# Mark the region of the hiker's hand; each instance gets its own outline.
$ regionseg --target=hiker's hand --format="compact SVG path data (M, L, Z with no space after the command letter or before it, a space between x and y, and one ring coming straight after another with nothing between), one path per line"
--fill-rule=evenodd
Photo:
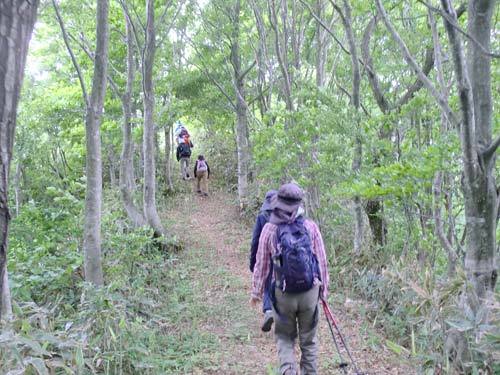
M250 299L250 305L255 308L256 307L257 307L261 300L260 298L253 296Z

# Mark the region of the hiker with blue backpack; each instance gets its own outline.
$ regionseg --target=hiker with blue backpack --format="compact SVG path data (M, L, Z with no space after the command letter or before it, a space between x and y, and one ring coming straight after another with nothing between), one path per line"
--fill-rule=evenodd
M208 197L208 180L210 176L210 168L208 164L203 155L199 155L194 167L194 177L196 178L197 188L197 193Z
M255 307L262 299L268 278L271 272L270 293L273 307L275 340L278 351L281 375L297 375L298 371L294 351L295 341L298 336L301 351L300 368L300 375L314 375L318 373L317 367L318 345L316 336L319 317L319 298L326 300L329 280L325 250L321 234L316 223L303 217L303 203L304 193L300 187L292 183L281 185L278 192L271 200L272 211L268 222L264 227L260 236L255 265L253 272L252 289L250 303Z
M269 220L272 211L271 202L272 198L277 194L277 190L271 190L266 193L265 199L262 205L254 226L251 243L250 260L250 271L253 272L255 266L260 236L263 228ZM264 321L261 327L262 331L266 332L270 331L274 320L271 298L269 294L269 285L271 281L271 274L270 272L264 289L263 302Z

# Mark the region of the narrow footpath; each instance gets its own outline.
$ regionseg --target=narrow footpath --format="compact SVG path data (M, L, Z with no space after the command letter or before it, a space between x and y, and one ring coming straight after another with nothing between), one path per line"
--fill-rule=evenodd
M252 226L241 220L234 197L220 192L213 192L208 198L186 193L174 197L169 209L164 214L165 220L184 244L185 249L177 255L179 262L190 268L191 276L197 280L199 298L203 301L200 321L194 329L200 330L214 338L216 345L206 348L212 353L204 353L209 360L203 364L199 364L188 373L197 374L274 374L277 367L277 357L272 333L263 333L260 329L262 315L260 310L253 310L249 305L251 274L248 268L248 256ZM367 374L417 374L406 358L400 358L392 351L382 344L385 340L370 328L370 323L363 323L360 315L335 304L335 296L331 295L330 304L340 322L341 327L361 370ZM323 313L321 313L319 337L320 345L319 366L320 374L343 374L338 368L338 358Z

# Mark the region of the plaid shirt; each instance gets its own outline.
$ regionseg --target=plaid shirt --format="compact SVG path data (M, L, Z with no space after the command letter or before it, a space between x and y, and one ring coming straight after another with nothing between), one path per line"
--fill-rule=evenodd
M271 257L276 253L277 233L277 226L268 222L264 227L260 236L259 244L257 252L257 258L253 273L252 288L252 297L261 298L270 269L271 265ZM316 256L319 266L321 281L321 297L326 300L329 282L329 279L325 249L321 234L317 225L312 220L305 220L304 225L310 236L312 244L312 251Z

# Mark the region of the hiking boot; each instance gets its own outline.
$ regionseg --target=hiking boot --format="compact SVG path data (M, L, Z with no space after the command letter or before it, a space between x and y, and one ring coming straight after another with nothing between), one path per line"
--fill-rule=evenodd
M197 190L197 193L200 194L203 192L201 190Z
M206 193L203 193L203 196L208 197L208 193L204 192Z
M264 319L261 329L264 332L269 332L271 329L273 322L274 322L274 318L272 310L267 310L264 314Z

